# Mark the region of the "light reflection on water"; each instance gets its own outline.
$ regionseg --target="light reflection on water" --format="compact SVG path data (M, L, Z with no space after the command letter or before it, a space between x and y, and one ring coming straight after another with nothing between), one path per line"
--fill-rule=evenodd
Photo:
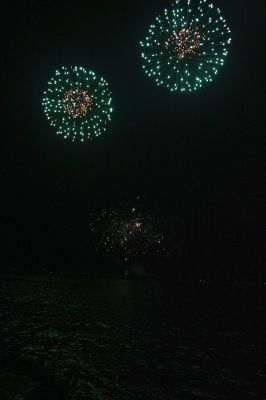
M210 287L188 287L156 281L118 280L95 280L88 282L55 281L51 280L2 281L0 285L0 310L1 318L0 338L3 345L0 355L5 361L5 368L0 369L0 376L7 395L38 391L46 378L54 389L61 385L61 391L66 392L71 399L116 399L157 398L161 399L220 398L228 399L235 398L251 399L260 395L264 373L263 352L263 294L259 295L253 289L229 287L220 288Z

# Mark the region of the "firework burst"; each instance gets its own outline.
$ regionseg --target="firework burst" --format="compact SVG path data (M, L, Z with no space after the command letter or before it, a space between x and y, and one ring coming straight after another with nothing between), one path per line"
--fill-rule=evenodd
M160 253L165 251L164 244L164 237L159 228L161 220L153 217L149 214L144 214L134 208L126 212L116 211L109 211L103 210L90 224L90 228L96 240L96 246L97 250L103 250L109 253L117 254L127 262L132 260L139 256L146 256L149 252Z
M157 17L153 24L150 27L146 38L141 42L143 66L145 73L155 81L157 85L165 85L170 91L191 92L197 90L202 87L205 83L210 83L222 68L228 53L228 47L231 41L230 30L219 8L215 7L209 0L178 0L171 10L165 9L163 14Z
M48 83L48 89L44 92L43 105L45 114L51 125L55 127L58 134L62 135L65 139L69 138L73 141L78 140L82 142L89 140L102 134L106 129L107 124L111 120L112 108L112 99L108 84L103 78L98 78L94 72L89 71L82 67L71 67L69 68L63 67L55 71L54 75Z

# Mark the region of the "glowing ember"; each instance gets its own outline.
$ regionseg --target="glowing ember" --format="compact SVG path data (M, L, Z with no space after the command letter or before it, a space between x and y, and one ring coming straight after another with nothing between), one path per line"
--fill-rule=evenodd
M67 92L66 93L64 97L64 107L65 109L71 116L76 117L82 117L86 116L88 110L93 103L93 102L87 91L83 90L82 91L76 90L71 90Z
M175 35L171 36L165 43L165 48L172 54L177 54L179 59L183 59L186 56L191 56L195 54L197 49L200 47L201 43L203 43L205 39L205 35L201 35L197 27L193 29L191 28L185 28L180 31Z

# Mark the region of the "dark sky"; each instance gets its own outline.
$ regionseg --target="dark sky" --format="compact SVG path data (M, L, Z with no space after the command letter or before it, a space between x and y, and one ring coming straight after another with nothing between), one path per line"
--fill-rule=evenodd
M84 2L26 1L18 5L10 4L2 15L3 96L4 104L3 110L1 158L2 206L1 220L4 237L3 247L7 265L26 266L37 270L44 265L60 264L72 269L76 264L95 269L91 262L92 252L88 228L88 215L96 207L114 207L119 203L132 204L137 195L141 196L144 207L155 213L172 214L184 220L182 227L183 253L195 268L208 268L220 273L221 269L228 275L238 270L251 277L260 275L262 270L263 170L264 137L263 120L264 98L263 57L265 48L263 39L264 11L263 2L237 0L231 1L217 0L232 30L233 42L224 68L214 83L193 94L170 94L163 88L158 88L142 72L138 44L156 15L171 2L164 0L137 1L133 2L89 1ZM46 120L41 107L42 94L51 75L61 65L79 65L90 68L107 79L112 88L114 101L114 115L107 133L91 143L81 144L68 142L57 136Z

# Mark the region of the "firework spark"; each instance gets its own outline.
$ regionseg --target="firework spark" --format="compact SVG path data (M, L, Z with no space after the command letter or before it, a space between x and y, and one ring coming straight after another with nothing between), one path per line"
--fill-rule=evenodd
M164 237L160 230L160 226L161 220L150 215L141 213L137 208L134 208L127 212L117 211L108 211L104 210L91 222L90 227L91 231L96 239L96 247L98 251L102 249L108 253L117 254L126 261L130 261L134 259L138 256L146 256L149 252L160 253L165 251L164 244Z

